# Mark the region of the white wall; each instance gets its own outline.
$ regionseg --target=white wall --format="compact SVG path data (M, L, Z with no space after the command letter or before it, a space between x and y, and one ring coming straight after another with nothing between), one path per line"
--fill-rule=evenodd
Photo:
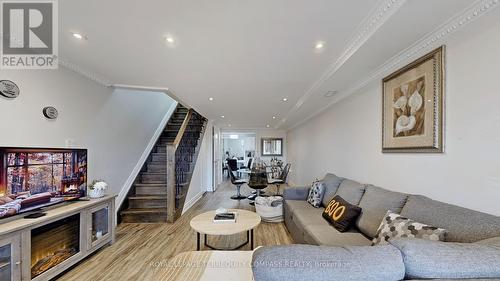
M170 97L162 93L115 90L97 84L63 67L58 70L39 71L34 70L10 71L0 71L0 77L17 83L21 91L18 98L11 100L0 98L0 146L45 147L66 147L66 139L74 140L74 147L88 148L88 180L101 179L107 181L110 186L110 193L119 194L144 152L156 130L170 108L176 104ZM57 107L60 116L54 121L47 120L42 114L42 108L49 105Z
M317 177L321 177L328 171L363 182L377 185L393 190L426 195L437 200L443 201L490 213L500 216L500 205L497 201L500 197L500 96L499 77L500 53L498 49L500 42L500 22L490 18L489 22L477 22L449 38L447 42L446 85L445 154L381 154L381 81L376 81L349 97L338 103L319 116L288 132L288 157L294 167L290 178L297 185L307 184Z
M212 136L212 132L213 122L209 121L205 129L205 133L203 137L202 142L199 153L193 173L188 192L186 196L186 201L182 213L184 213L196 203L202 197L205 192L213 190L212 169L213 171L212 144L213 141Z

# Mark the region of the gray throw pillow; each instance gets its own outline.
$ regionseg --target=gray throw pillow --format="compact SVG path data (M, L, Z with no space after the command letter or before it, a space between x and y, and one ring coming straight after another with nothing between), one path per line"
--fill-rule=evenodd
M446 230L439 228L416 222L410 219L401 216L401 215L388 211L379 227L375 236L372 241L374 245L381 245L388 244L388 241L395 238L419 238L437 241L444 241Z
M325 184L321 181L315 181L312 185L311 189L309 191L307 202L313 206L313 207L318 208L322 205L321 204L325 189Z
M500 278L500 250L495 247L473 243L460 243L442 242L419 239L394 239L389 242L401 251L406 270L406 279L467 279L490 278Z

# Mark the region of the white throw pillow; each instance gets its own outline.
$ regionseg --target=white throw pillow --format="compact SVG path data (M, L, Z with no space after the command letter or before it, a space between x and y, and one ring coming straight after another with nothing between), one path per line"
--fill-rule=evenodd
M322 201L325 191L325 184L321 181L314 181L311 188L309 191L307 202L311 204L313 207L317 208L321 206Z

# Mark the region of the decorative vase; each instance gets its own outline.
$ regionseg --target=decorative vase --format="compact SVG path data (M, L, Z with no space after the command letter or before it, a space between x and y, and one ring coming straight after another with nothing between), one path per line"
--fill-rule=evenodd
M89 197L92 198L100 198L104 196L104 190L100 189L90 189L89 193Z

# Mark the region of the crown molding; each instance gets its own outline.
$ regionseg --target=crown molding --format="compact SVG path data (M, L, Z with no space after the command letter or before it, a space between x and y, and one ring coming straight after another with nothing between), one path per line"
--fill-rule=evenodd
M365 78L359 81L351 87L344 91L339 91L332 101L309 116L289 127L288 130L291 130L303 124L309 120L317 116L335 104L349 96L360 90L374 80L379 79L391 73L396 69L401 67L416 59L426 53L443 44L445 38L478 19L484 15L498 7L500 0L479 0L474 3L463 11L453 17L445 23L409 47L388 60Z
M59 66L61 66L78 74L102 86L106 87L110 87L113 83L110 81L94 73L87 71L83 69L77 65L66 60L60 57L59 58Z
M297 110L311 97L314 92L318 89L342 67L373 35L406 1L407 0L381 0L368 14L358 27L349 41L346 48L342 53L328 68L321 76L306 92L297 102L281 121L282 125L286 122L287 118Z

